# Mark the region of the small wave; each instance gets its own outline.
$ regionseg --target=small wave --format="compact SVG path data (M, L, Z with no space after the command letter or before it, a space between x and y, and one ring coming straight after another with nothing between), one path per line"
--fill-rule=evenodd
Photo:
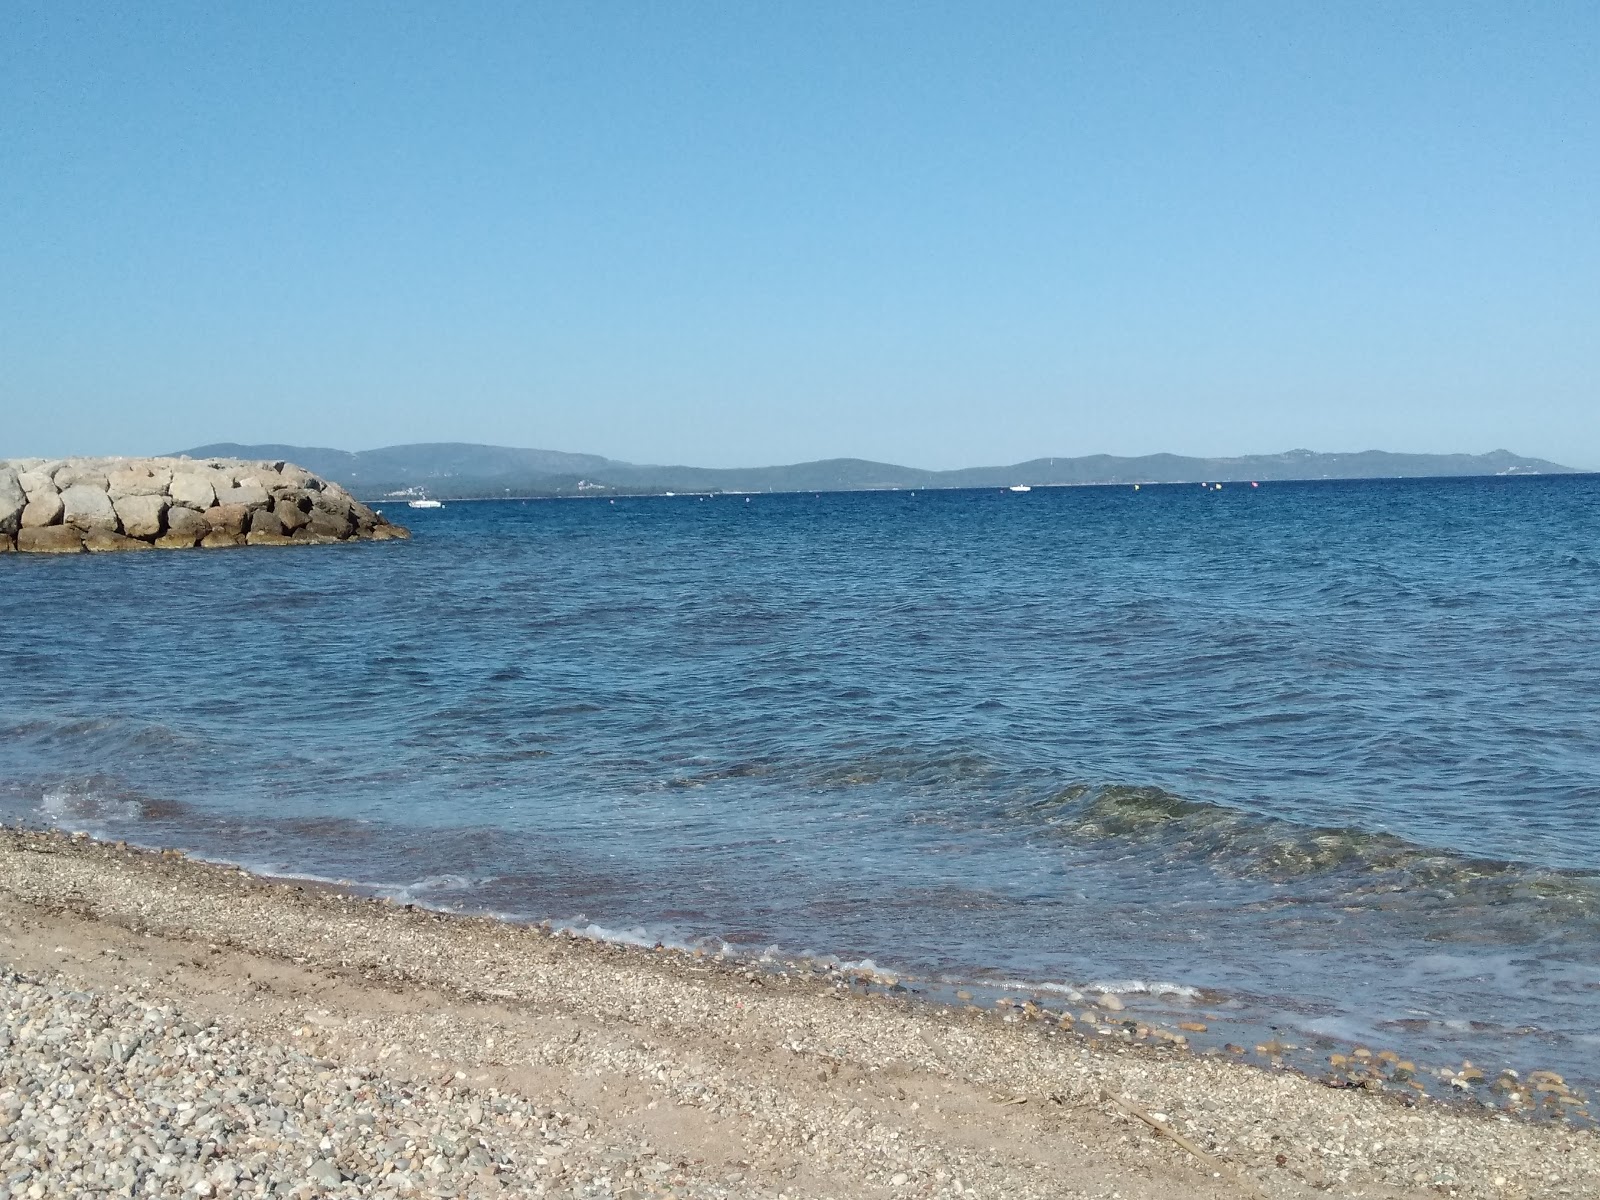
M130 716L96 716L92 717L20 718L0 719L0 739L45 750L67 747L79 752L88 751L98 754L145 754L192 750L202 744L193 735L173 726Z
M1041 823L1049 834L1086 848L1101 846L1138 847L1159 865L1198 862L1225 876L1323 889L1323 897L1347 905L1375 905L1388 909L1444 905L1498 919L1529 919L1547 926L1556 922L1588 923L1600 934L1600 876L1513 861L1480 858L1418 845L1393 834L1346 827L1314 827L1176 795L1159 788L1075 784L1010 815Z

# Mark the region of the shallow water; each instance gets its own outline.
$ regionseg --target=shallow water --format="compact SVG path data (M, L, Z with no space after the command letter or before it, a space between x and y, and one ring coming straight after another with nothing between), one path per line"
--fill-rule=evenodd
M1118 987L1139 1005L1190 1007L1311 1041L1372 1040L1433 1062L1552 1067L1600 1083L1600 477L1073 489L476 503L397 513L414 542L289 551L0 560L6 667L0 698L0 815L190 850L275 871L356 880L432 904L599 927L627 937L865 958L920 979Z

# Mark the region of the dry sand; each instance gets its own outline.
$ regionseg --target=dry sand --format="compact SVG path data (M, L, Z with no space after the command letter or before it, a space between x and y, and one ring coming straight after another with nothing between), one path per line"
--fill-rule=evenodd
M1600 1196L1600 1134L1443 1104L1330 1086L1284 1071L1069 1031L1023 1016L915 1006L798 963L760 972L687 955L610 946L481 919L446 916L57 834L0 830L0 1196L227 1195L897 1197L1430 1197Z

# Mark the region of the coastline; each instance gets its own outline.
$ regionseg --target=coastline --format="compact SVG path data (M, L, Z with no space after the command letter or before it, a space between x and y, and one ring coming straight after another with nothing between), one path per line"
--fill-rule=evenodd
M1405 1106L1399 1098L1171 1048L1088 1036L1008 1013L1011 1019L860 990L805 963L779 963L767 974L737 962L590 941L479 917L452 916L55 832L0 829L0 965L15 973L6 988L44 995L56 980L59 1002L172 1012L165 1024L216 1032L322 1066L301 1096L330 1132L320 1142L312 1120L286 1137L235 1111L236 1165L260 1158L260 1172L199 1194L286 1195L1119 1196L1527 1196L1600 1194L1600 1133L1424 1100ZM355 1092L318 1104L318 1077L363 1079L363 1101L377 1127L391 1111L401 1130L379 1144L338 1136L334 1126ZM477 1148L459 1161L408 1153L405 1130L478 1114ZM9 1075L0 1083L0 1143L25 1127ZM7 1009L8 1072L26 1059L28 1015ZM0 1168L0 1188L30 1196Z

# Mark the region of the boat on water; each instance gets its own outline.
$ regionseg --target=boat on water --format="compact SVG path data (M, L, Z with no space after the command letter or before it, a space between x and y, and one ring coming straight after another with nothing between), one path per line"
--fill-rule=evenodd
M1015 493L1025 493L1031 491L1031 485L1021 484L1011 485L1008 490Z
M435 509L443 507L443 502L438 500L430 499L417 499L408 502L408 507L415 509Z

